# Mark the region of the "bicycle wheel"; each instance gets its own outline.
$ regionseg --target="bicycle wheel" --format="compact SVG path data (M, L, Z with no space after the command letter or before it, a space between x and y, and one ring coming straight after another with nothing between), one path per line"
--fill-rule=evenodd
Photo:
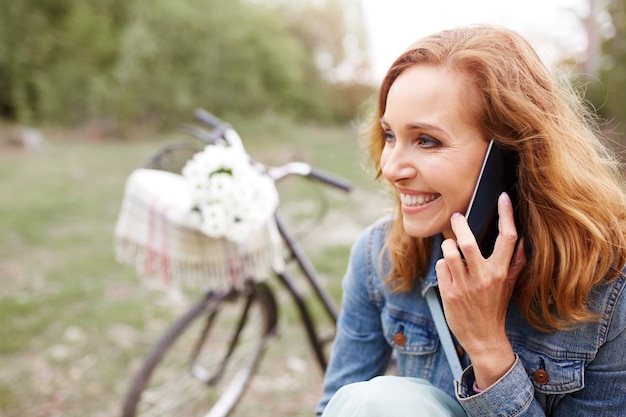
M242 395L259 362L267 342L274 334L276 322L276 304L270 289L264 284L253 284L246 293L234 292L224 295L208 294L194 306L172 326L150 353L134 380L125 401L122 417L186 416L224 417L229 414Z

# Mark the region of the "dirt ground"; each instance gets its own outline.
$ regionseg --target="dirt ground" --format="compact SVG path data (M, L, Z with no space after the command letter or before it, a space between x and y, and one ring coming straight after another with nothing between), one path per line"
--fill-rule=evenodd
M5 351L0 352L0 417L115 417L120 415L121 404L134 372L140 366L146 351L173 320L162 313L162 307L151 305L150 294L142 288L132 270L122 266L112 266L112 231L120 203L107 195L118 196L123 178L101 175L113 164L119 164L122 157L134 162L136 155L118 155L114 148L103 148L94 163L86 164L84 158L91 150L70 146L50 152L56 159L50 162L41 155L5 155L0 166L0 179L20 169L24 184L38 184L35 188L4 181L0 193L6 201L26 189L13 203L12 217L22 222L19 229L5 220L0 263L0 319L5 328L0 334ZM323 376L307 344L304 331L293 317L281 317L277 338L270 344L262 362L243 399L234 412L233 417L312 416L318 400ZM337 210L333 208L313 236L307 236L306 250L313 256L328 248L349 247L363 227L384 213L384 197L356 188L345 205ZM342 255L336 273L326 278L336 287L348 257ZM25 171L19 165L37 166L45 163L39 170ZM144 145L137 145L136 154L144 156ZM86 210L93 211L93 217L81 217Z

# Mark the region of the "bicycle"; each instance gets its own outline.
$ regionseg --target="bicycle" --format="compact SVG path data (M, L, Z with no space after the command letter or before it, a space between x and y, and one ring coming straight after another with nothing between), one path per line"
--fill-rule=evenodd
M224 417L230 414L244 393L260 362L267 347L276 336L279 312L274 289L267 281L248 277L244 285L220 290L206 289L201 298L173 323L151 350L131 384L123 405L122 417L173 415L219 417ZM198 140L167 144L148 160L143 167L176 172L198 149L198 145L224 143L228 146L244 147L240 137L231 126L201 108L195 113L202 126L184 125L182 130ZM312 292L315 302L322 306L324 313L333 325L337 319L338 310L332 298L320 283L316 269L299 245L294 235L288 231L285 222L276 210L274 214L274 223L280 236L284 263L292 264ZM294 278L285 268L275 268L272 272L278 286L286 290L296 307L316 362L323 374L327 363L327 347L335 335L321 335L312 312ZM257 168L276 182L293 175L310 179L346 192L351 189L348 182L314 168L304 162L290 162L282 166L269 168L254 162Z

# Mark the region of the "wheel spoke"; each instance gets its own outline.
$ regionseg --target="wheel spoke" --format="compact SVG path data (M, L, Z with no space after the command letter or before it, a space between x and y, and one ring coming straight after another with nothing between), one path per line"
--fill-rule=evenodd
M246 314L241 314L245 311L248 296L243 294L222 299L207 299L195 306L175 323L153 350L135 379L125 404L123 417L153 417L179 415L187 417L202 416L225 417L239 401L254 371L275 324L275 306L268 289L261 293L254 292ZM213 309L220 310L210 320L210 324L207 328L207 318ZM242 317L246 320L241 324Z

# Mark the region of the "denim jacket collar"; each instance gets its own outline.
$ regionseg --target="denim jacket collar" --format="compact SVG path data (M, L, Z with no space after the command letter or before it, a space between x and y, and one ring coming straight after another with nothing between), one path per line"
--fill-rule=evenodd
M443 240L442 234L438 234L432 237L432 247L431 251L429 264L428 271L424 278L420 280L421 284L420 290L423 297L425 295L428 289L434 286L438 285L436 272L435 267L437 261L443 257L441 247Z

